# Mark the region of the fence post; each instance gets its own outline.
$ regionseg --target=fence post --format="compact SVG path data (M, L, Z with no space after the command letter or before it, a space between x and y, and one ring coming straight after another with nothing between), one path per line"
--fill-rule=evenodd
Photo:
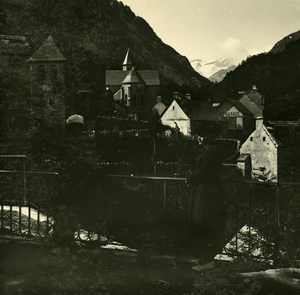
M45 237L48 238L49 236L49 216L47 211L46 216L46 228Z
M235 210L236 214L235 219L235 245L236 255L238 255L238 238L239 224L238 226L239 214L239 184L237 184L236 192L235 197L236 195L236 202L235 206L236 206Z
M13 229L13 224L12 209L12 205L10 205L10 230L12 233Z
M40 234L40 209L41 208L37 207L37 234L40 238L41 235Z
M167 209L167 182L165 179L163 182L163 204L164 212L166 215Z
M28 234L30 237L31 233L31 209L29 205L28 207Z
M4 226L4 206L2 202L1 204L1 230L3 230Z
M23 198L24 206L26 206L27 200L27 187L26 172L26 159L24 156L23 161L23 187L24 193Z
M249 201L249 207L248 224L248 252L249 258L251 255L251 229L252 217L251 219L252 215L252 193L253 191L252 184L250 184Z
M275 219L275 235L274 254L273 258L274 262L274 265L278 264L279 255L279 251L280 247L279 248L280 238L280 185L278 184L276 185L275 198L275 215L274 213Z
M19 206L19 234L22 234L22 206Z

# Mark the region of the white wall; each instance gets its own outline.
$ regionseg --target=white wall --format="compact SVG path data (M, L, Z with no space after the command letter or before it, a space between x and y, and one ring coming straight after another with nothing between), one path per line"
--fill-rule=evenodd
M260 175L264 174L266 176L267 180L271 180L275 182L278 180L278 146L275 140L269 133L263 125L255 130L242 145L240 150L241 154L251 154L252 172L252 178L256 178ZM265 172L263 173L259 172L259 168L265 167Z
M162 124L174 128L176 128L176 123L180 131L183 135L190 136L191 134L191 122L190 120L175 100L174 100L166 111L163 115L161 119Z
M190 136L191 134L190 120L189 119L187 120L162 120L162 124L168 126L173 127L171 128L176 128L176 123L181 133L186 136Z

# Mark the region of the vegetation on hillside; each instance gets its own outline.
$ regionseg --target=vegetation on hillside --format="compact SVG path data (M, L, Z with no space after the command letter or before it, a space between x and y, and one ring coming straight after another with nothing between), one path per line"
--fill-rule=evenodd
M298 120L300 116L299 108L300 104L300 90L299 86L300 76L300 40L289 43L282 52L276 53L269 52L257 55L249 58L238 66L235 71L228 73L224 80L216 86L215 92L217 96L229 96L234 98L238 98L238 92L250 89L252 85L256 85L260 93L265 97L266 111L265 115L268 119L291 120Z

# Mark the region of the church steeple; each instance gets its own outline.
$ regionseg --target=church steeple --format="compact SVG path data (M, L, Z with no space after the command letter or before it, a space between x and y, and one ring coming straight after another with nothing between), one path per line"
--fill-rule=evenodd
M123 71L127 71L132 69L133 65L133 60L132 58L130 49L128 49L124 60L123 63Z

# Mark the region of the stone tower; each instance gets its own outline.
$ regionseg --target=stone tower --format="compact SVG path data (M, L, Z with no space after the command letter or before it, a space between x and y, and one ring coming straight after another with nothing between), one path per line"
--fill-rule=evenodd
M65 62L66 60L50 35L47 39L28 61L30 65L30 84L31 98L36 110L38 107L41 118L41 123L42 127L54 129L64 126L66 117L65 110Z

